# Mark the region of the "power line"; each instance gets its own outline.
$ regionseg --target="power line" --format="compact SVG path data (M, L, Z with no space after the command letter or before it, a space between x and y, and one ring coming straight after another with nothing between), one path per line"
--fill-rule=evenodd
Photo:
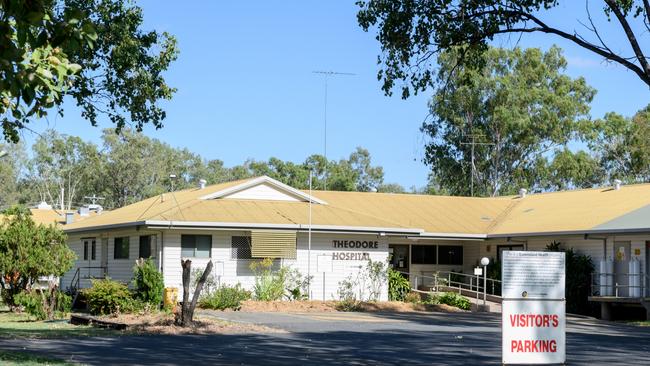
M327 115L328 93L328 81L329 77L334 76L354 76L357 74L345 72L327 71L312 71L312 73L323 75L325 80L324 107L324 155L325 159L324 174L324 185L323 189L326 190L327 188L327 167L328 163L327 156Z

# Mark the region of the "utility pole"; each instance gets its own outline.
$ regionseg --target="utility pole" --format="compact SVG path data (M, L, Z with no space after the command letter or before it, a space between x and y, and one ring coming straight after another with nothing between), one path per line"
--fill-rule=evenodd
M319 74L323 75L325 80L324 106L324 155L325 159L324 174L324 185L323 189L326 190L327 188L327 166L328 162L327 157L327 114L328 92L328 83L329 77L334 76L353 76L357 75L353 73L330 71L312 71L312 73Z
M471 134L467 136L471 138L471 142L461 142L461 145L471 145L471 170L470 195L472 198L474 195L474 181L476 173L475 158L475 146L478 145L485 145L483 146L495 145L494 143L476 142L476 137L484 137L484 135L476 134Z

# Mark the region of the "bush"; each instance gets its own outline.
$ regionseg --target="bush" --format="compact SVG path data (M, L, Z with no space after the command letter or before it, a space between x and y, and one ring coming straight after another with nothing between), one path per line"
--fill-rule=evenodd
M411 286L409 280L406 278L399 272L392 269L388 269L388 278L389 282L388 289L389 300L394 301L404 301L406 296L408 295L411 290Z
M290 300L307 300L309 297L308 291L308 287L310 282L313 278L313 276L303 277L299 270L295 269L288 270L285 282L286 292L287 292L286 297Z
M14 299L19 306L23 307L24 311L38 320L50 320L63 317L71 311L72 300L70 296L60 291L56 287L49 290L41 290L24 291L16 295Z
M98 315L121 313L128 313L137 310L138 304L135 300L125 284L106 278L107 279L91 280L92 286L91 288L83 290L83 294L87 301L88 307L91 314Z
M289 269L287 267L283 267L277 270L273 270L273 260L269 258L251 263L250 267L255 276L255 284L253 290L253 296L255 300L264 301L273 301L280 300L283 298L285 291L285 286Z
M463 310L471 310L471 302L466 298L456 293L450 292L446 292L436 297L439 304L444 304L456 307Z
M594 270L594 265L590 256L577 253L572 249L564 250L565 254L566 276L566 311L570 313L589 315L594 314L593 304L589 303L588 298L591 293L591 276ZM547 245L546 251L562 251L560 242L554 241Z
M404 297L403 301L409 303L414 303L414 304L422 302L422 298L420 294L416 292L410 292Z
M154 308L159 308L163 298L164 282L162 274L159 272L151 259L139 259L133 269L134 275L133 285L135 289L135 298L144 303L148 304Z
M241 308L241 302L251 298L251 292L242 288L239 283L234 286L223 285L212 292L202 297L198 304L202 308L221 310L229 309L238 310Z

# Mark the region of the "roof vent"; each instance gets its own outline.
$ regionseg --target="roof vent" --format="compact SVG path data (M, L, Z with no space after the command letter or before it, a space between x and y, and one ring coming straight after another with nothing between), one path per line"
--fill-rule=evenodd
M614 189L616 190L620 190L622 182L620 179L616 179L613 181L614 185Z
M83 206L78 209L79 216L89 216L90 214L90 208L87 206Z
M525 198L527 194L527 189L523 188L522 187L519 191L519 198Z
M74 219L74 212L66 212L65 215L65 225L73 223Z
M206 185L207 181L204 179L200 179L199 182L199 189L204 189Z
M52 206L47 203L48 202L42 201L37 205L36 209L47 210L52 209Z

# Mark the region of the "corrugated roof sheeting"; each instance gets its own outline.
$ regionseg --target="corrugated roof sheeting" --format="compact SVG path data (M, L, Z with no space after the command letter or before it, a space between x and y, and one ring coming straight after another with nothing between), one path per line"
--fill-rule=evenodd
M330 226L420 229L428 233L484 234L499 236L509 234L572 231L586 231L600 226L612 230L644 223L639 217L615 220L650 204L650 184L625 185L618 190L607 188L579 190L552 193L530 194L524 198L512 197L480 198L357 192L312 191L313 196L323 200L328 204L312 204L312 224ZM65 229L76 230L101 226L142 222L149 220L307 225L309 221L309 204L304 202L222 199L204 200L200 197L223 190L248 181L243 180L210 186L203 189L194 188L158 196L68 225Z

